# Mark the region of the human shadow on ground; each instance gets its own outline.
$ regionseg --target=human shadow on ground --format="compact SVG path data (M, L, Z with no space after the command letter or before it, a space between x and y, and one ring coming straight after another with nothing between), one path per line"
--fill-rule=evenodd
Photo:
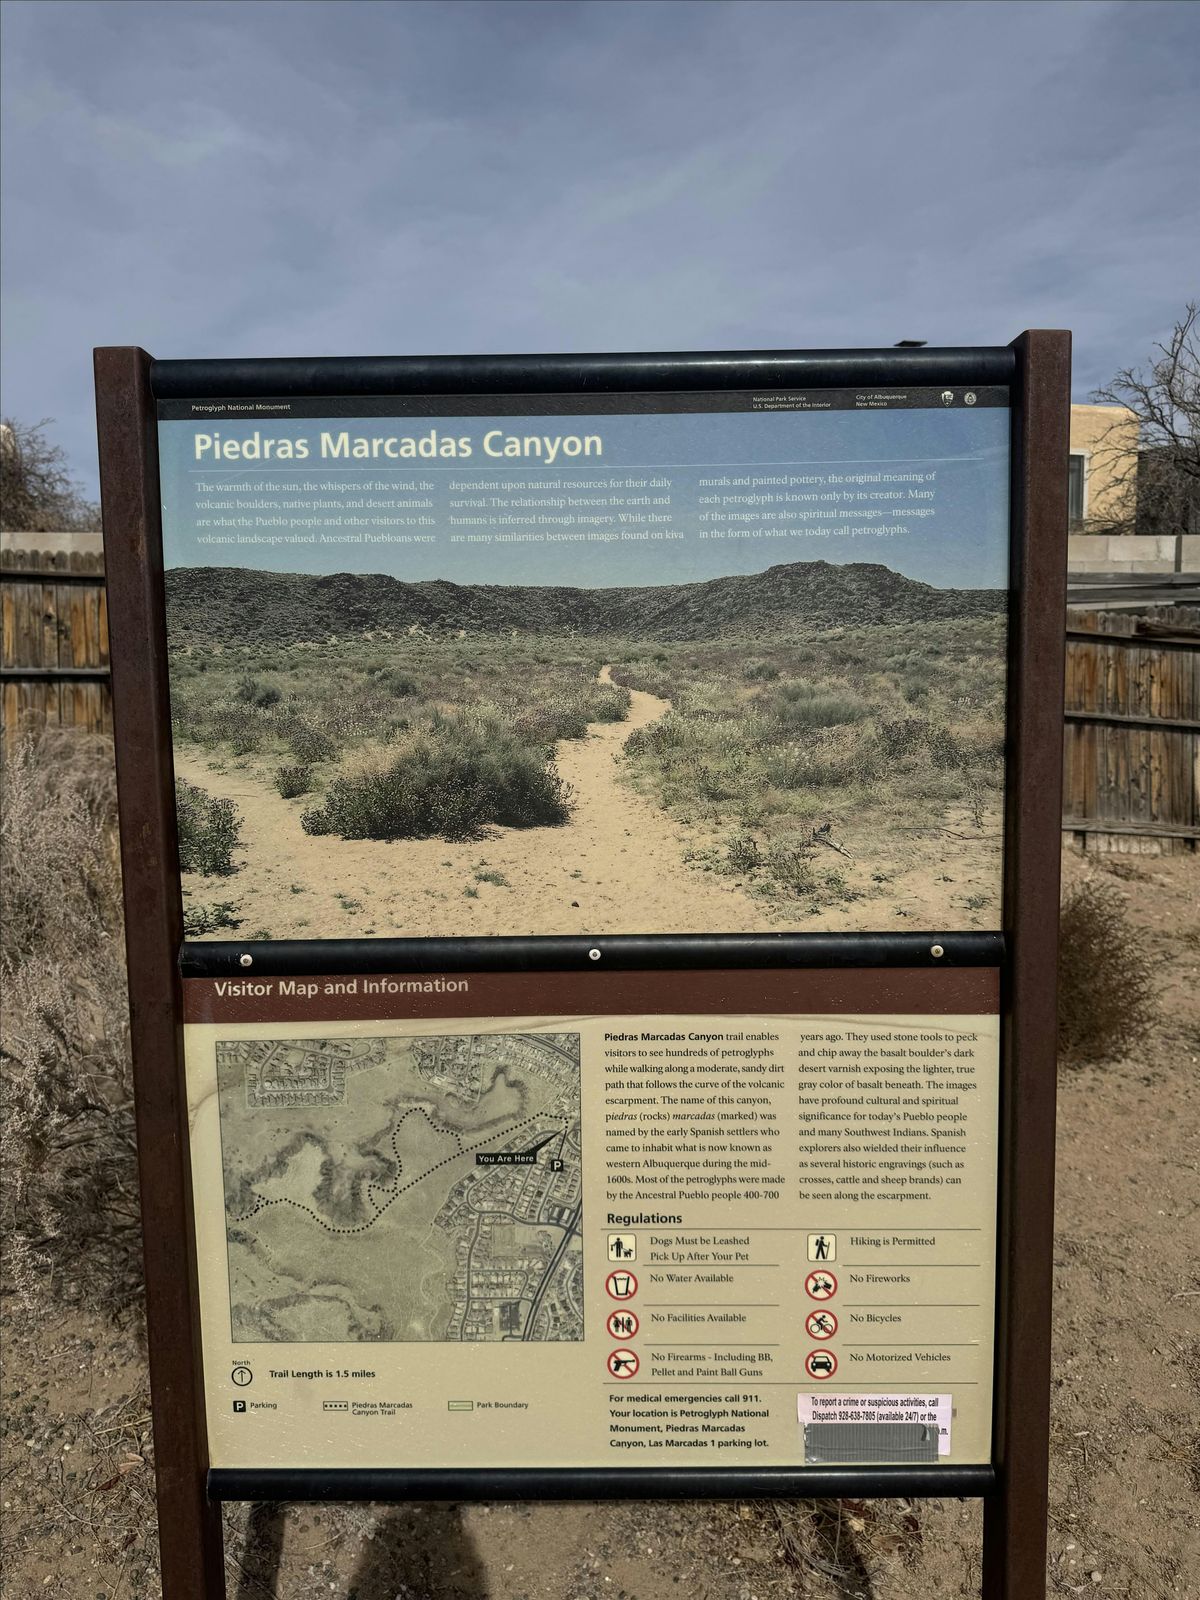
M426 1504L391 1507L380 1517L374 1539L365 1548L349 1584L347 1600L488 1600L487 1578L473 1540L463 1524L461 1508L454 1505Z
M271 1600L276 1595L281 1562L286 1509L282 1503L252 1503L247 1514L243 1555L235 1600Z
M348 1600L488 1600L486 1574L458 1506L431 1504L380 1508L374 1538L364 1545L346 1592ZM287 1507L278 1503L258 1503L249 1508L236 1600L283 1600L279 1588Z

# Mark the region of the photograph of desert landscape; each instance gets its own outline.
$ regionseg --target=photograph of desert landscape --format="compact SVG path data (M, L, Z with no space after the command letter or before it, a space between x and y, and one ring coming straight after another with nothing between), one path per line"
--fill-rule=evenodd
M999 926L1005 675L1005 591L932 587L876 563L791 562L698 582L624 589L455 584L349 572L325 576L229 567L174 567L167 576L175 769L187 934L194 938L311 939L339 937L987 929Z

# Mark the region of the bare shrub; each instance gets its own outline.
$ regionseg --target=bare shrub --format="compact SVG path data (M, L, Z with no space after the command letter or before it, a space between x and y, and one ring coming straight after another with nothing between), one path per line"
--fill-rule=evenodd
M0 1224L7 1238L8 1282L23 1304L35 1307L49 1292L62 1302L118 1314L136 1297L140 1280L139 1222L118 865L115 840L111 742L81 735L60 734L23 742L4 765L2 838L5 918L2 958L6 997L0 1028L0 1062L5 1116L0 1134Z
M116 809L115 784L111 741L90 735L59 732L21 741L5 761L3 773L3 815L0 819L4 921L0 969L7 977L33 956L75 946L81 912L88 927L120 928L120 878L115 831Z
M0 522L5 529L26 531L99 530L101 526L99 507L85 499L73 476L64 450L45 436L52 419L44 419L33 425L6 416L0 429Z
M1062 901L1059 948L1058 1040L1060 1053L1066 1061L1082 1062L1118 1059L1130 1053L1157 1014L1157 992L1153 964L1128 917L1123 896L1114 885L1089 876L1068 889Z

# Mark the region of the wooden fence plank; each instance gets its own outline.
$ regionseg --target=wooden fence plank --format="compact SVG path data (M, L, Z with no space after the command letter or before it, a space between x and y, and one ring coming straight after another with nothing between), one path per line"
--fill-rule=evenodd
M111 702L107 677L109 654L108 621L102 558L92 552L44 552L6 549L0 553L0 609L3 631L2 662L5 675L2 698L4 741L9 748L16 739L43 727L76 726L93 732L112 732ZM72 675L87 672L87 681Z
M1068 612L1064 744L1064 830L1075 833L1089 848L1150 850L1160 838L1164 849L1195 848L1200 810L1200 605L1149 606L1144 614L1073 608Z

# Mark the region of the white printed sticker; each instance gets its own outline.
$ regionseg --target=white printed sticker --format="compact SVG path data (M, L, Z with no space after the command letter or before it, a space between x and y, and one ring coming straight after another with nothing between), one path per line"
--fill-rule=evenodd
M818 1393L798 1394L798 1418L802 1427L813 1423L918 1424L938 1427L938 1456L948 1456L951 1445L952 1395L874 1394Z

